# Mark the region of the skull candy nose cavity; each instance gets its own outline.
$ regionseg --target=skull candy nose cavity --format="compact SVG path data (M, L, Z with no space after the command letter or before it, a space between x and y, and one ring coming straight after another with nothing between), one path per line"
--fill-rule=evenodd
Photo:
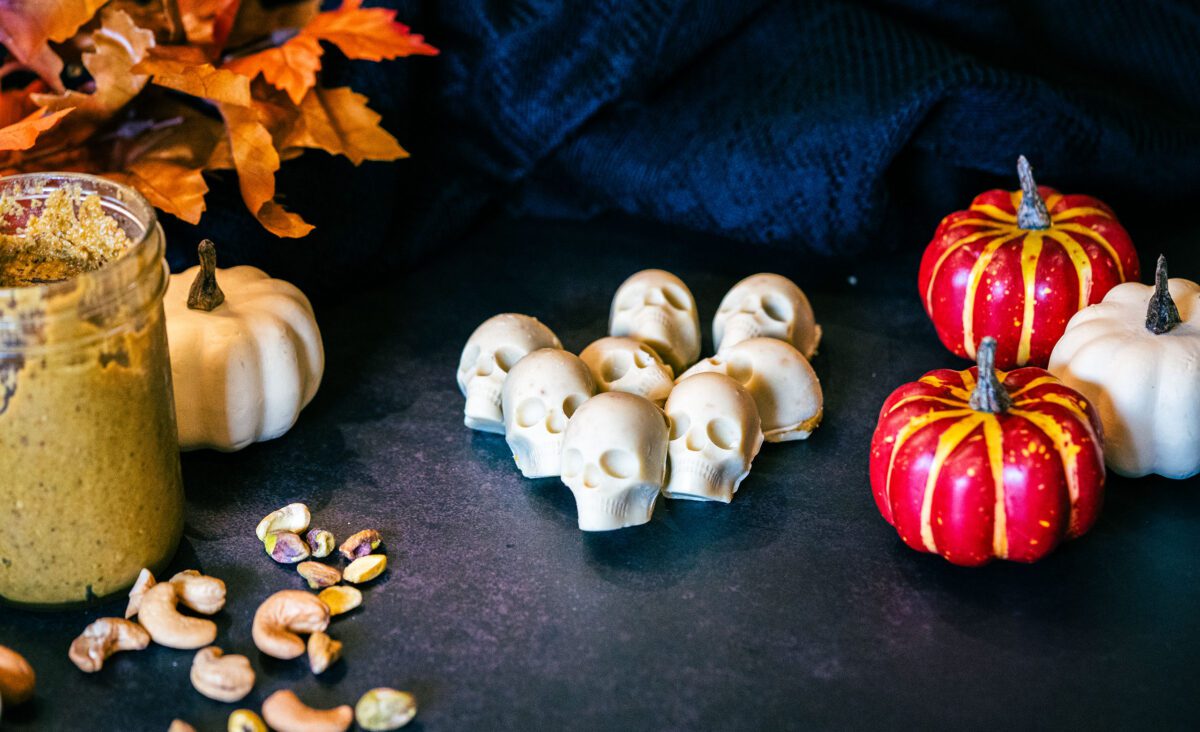
M552 434L559 434L563 432L567 424L567 417L557 411L549 414L546 420L546 427L548 432Z
M587 488L596 488L599 484L601 477L601 471L595 464L588 464L583 471L583 485Z

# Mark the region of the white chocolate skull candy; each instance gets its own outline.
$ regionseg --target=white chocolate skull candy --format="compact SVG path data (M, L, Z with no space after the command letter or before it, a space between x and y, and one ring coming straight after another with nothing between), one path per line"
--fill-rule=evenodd
M714 350L718 351L754 337L769 337L788 342L807 358L811 358L816 351L821 337L821 327L815 323L812 307L803 292L792 280L777 274L764 273L748 277L737 283L723 298L713 321Z
M661 407L674 385L674 373L651 348L631 338L617 337L606 337L593 342L579 355L591 371L600 392L616 391L634 394L646 398Z
M524 477L535 478L558 476L564 431L570 419L579 407L597 392L590 371L580 358L564 350L547 348L535 351L525 356L510 370L502 391L502 401L506 440Z
M614 297L610 313L609 336L628 336L651 347L678 374L698 359L700 352L700 333L698 313L694 297L688 288L677 276L665 271L652 269L639 272L628 278L618 289Z
M571 490L577 504L579 528L584 531L605 531L643 524L649 521L665 478L668 436L667 418L661 410L644 398L622 392L607 392L595 396L578 409L568 424L563 443L562 480Z
M748 390L728 376L713 371L695 374L680 381L667 400L666 412L671 422L669 447L669 479L663 493L670 498L731 502L742 480L749 474L754 457L758 454L764 439L756 405Z
M467 427L478 430L504 434L501 396L502 388L509 370L529 352L543 348L562 349L560 341L550 329L533 317L512 313L496 315L477 327L468 340L461 355L457 378L460 390L465 397L464 422Z
M713 357L703 360L684 373L675 383L678 390L680 382L695 374L706 372L724 373L745 386L756 402L766 442L779 442L806 439L820 423L823 411L823 397L819 380L805 357L791 345L781 340L759 337L730 346Z

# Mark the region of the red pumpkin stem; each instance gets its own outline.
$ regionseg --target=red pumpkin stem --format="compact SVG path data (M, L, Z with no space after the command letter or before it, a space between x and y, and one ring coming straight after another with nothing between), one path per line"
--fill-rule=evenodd
M969 400L969 406L975 411L995 414L1007 411L1012 405L1012 400L1007 390L999 380L995 367L995 354L997 343L993 337L987 336L980 342L977 352L977 382Z
M1039 192L1033 176L1032 169L1027 159L1022 155L1018 159L1017 169L1022 191L1022 200L1017 212L1017 223L1020 228L1026 230L1041 230L1049 228L1051 224L1051 218L1044 201Z
M1182 320L1176 305L1170 294L1167 269L1167 261L1164 255L1160 255L1157 261L1155 280L1155 290L1149 302L1145 324L1146 328L1156 335L1160 335L1168 332L1180 324Z
M211 240L205 239L198 245L198 251L200 263L200 270L190 288L187 303L188 308L194 310L211 311L223 303L225 298L224 294L216 281L216 256L215 247Z

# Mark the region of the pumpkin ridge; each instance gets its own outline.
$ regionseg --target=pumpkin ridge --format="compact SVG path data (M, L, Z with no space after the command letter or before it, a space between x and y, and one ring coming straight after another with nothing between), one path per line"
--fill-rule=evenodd
M885 497L890 506L891 492L891 481L896 460L899 453L906 443L917 433L926 427L942 420L954 417L968 417L975 412L965 405L962 409L954 410L930 411L910 418L898 432L889 457L888 468L885 475L884 485Z
M1024 363L1029 360L1033 333L1034 312L1036 301L1037 269L1043 246L1044 236L1043 232L1034 232L1025 237L1022 247L1021 258L1021 270L1023 286L1023 314L1017 354L1018 362Z
M1007 237L1000 244L1010 241L1021 235L1019 230L1013 231L1012 227L1004 226L969 233L954 241L939 257L932 268L928 284L926 288L926 302L927 310L932 312L933 306L933 293L938 275L944 263L949 256L967 245L984 238L995 235L1002 238Z
M1008 213L997 206L993 204L973 204L968 210L982 213L995 221L1010 224L1015 227L1017 219L1015 213Z
M1079 487L1077 457L1082 450L1082 445L1077 445L1071 435L1050 415L1033 410L1023 409L1014 409L1009 411L1010 415L1024 419L1039 431L1046 435L1055 446L1059 456L1067 483L1070 508L1067 525L1072 525L1075 507L1079 494Z
M1081 310L1087 306L1090 300L1094 281L1091 260L1081 243L1067 233L1052 228L1049 235L1060 245L1071 260L1075 267L1078 283L1078 309Z
M962 442L974 432L976 428L985 421L983 416L971 410L972 414L965 417L949 427L939 436L936 449L928 470L922 501L920 524L922 541L929 552L938 553L932 530L932 507L935 487L942 468L947 459Z
M1110 220L1114 218L1111 214L1099 208L1088 206L1075 206L1056 212L1051 209L1052 223L1054 225L1071 221L1077 218L1092 216L1098 217Z
M996 556L1003 559L1008 557L1006 494L1003 476L1003 432L997 414L986 414L983 422L985 442L995 495L995 502L993 532L993 550Z
M963 340L964 348L969 358L975 358L976 350L974 339L975 304L979 286L986 271L994 259L996 253L1006 242L1003 238L999 238L989 243L980 254L969 272L963 308Z
M1102 247L1117 267L1118 279L1122 282L1126 281L1124 266L1118 254L1107 238L1093 229L1077 223L1068 222L1055 226L1058 230L1079 234L1089 238Z

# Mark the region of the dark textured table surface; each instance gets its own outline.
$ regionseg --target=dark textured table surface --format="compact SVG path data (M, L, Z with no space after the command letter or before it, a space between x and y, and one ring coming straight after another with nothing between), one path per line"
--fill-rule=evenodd
M421 703L416 730L955 728L1195 727L1200 720L1200 490L1196 482L1110 480L1106 510L1094 531L1034 566L997 563L972 571L906 549L875 509L866 477L868 444L880 403L894 387L934 367L962 366L939 345L914 293L917 253L815 268L776 252L623 225L493 224L404 276L319 309L329 360L322 390L288 436L232 455L201 453L184 456L188 528L173 569L196 568L227 581L230 601L218 619L220 647L248 655L260 676L246 707L287 686L315 707L354 702L366 689L382 684L413 691ZM697 294L705 333L719 298L739 277L766 269L793 276L809 294L826 335L814 363L826 393L826 420L808 442L765 446L731 506L664 501L645 527L595 536L578 532L572 495L558 480L522 480L501 437L465 430L453 374L461 347L476 324L498 311L520 311L542 318L575 352L605 332L608 300L625 275L653 265L678 272ZM192 653L158 647L114 657L99 674L83 675L67 662L66 647L93 617L121 613L123 601L90 610L44 615L0 609L0 642L24 653L40 673L35 702L4 717L5 730L163 730L177 716L204 730L221 730L232 708L197 695L187 679ZM270 562L253 533L261 515L297 499L311 505L316 522L343 536L358 528L376 527L385 535L389 572L366 589L364 607L332 623L331 634L345 642L345 661L316 679L302 661L280 662L259 655L250 638L250 617L263 598L278 589L303 587L294 570ZM1200 273L1194 253L1174 271Z

